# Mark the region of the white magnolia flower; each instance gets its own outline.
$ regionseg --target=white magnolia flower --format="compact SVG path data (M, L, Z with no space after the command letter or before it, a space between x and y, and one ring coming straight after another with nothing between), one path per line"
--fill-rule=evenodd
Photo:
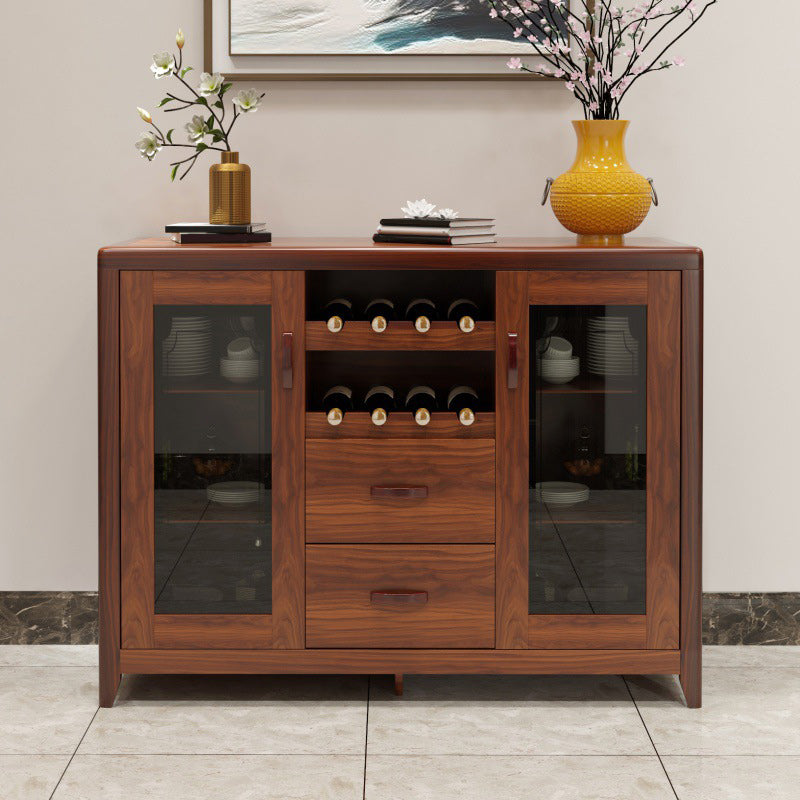
M185 37L183 31L179 28L176 35L176 44L179 49L182 49L185 43Z
M232 101L234 105L238 106L240 112L245 113L257 110L261 102L262 96L255 88L240 90Z
M142 120L148 123L152 123L152 118L149 112L145 109L141 107L137 107L137 111Z
M147 131L142 134L140 139L134 144L144 158L151 162L162 146L153 132Z
M173 55L166 51L164 51L153 55L153 62L150 67L156 78L159 79L171 73L175 67L175 63Z
M440 208L437 213L438 216L443 219L448 219L450 220L458 218L459 212L449 208Z
M200 115L194 115L190 122L186 123L184 127L187 133L190 142L196 142L200 140L209 132L204 118Z
M425 198L414 201L407 201L407 205L401 208L401 209L406 217L415 218L427 217L432 214L437 207L433 204L429 203Z
M198 88L198 93L204 97L209 97L218 93L223 83L224 79L220 73L211 73L203 72L200 77L200 82Z

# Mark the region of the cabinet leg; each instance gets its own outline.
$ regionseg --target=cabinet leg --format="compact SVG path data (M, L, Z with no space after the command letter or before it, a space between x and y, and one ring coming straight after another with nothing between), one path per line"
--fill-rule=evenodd
M399 674L394 674L394 691L395 695L399 696L403 696L403 674L401 673Z
M681 686L685 699L688 708L700 708L702 705L702 691L701 668L699 661L682 671L679 677Z
M111 674L101 668L100 674L99 699L99 707L108 708L113 707L121 680L121 675L117 673Z

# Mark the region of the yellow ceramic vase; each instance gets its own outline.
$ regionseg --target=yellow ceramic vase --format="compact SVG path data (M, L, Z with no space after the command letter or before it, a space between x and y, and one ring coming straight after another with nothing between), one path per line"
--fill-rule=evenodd
M570 170L552 182L550 193L551 205L556 217L565 228L577 234L579 243L590 245L621 245L625 235L639 226L647 215L654 195L651 182L634 171L627 162L624 149L624 138L629 122L625 120L583 120L572 122L578 141L576 158Z
M221 163L211 165L209 175L209 221L213 224L246 224L251 222L251 174L249 165L239 163L239 153L234 151L223 151L221 155Z

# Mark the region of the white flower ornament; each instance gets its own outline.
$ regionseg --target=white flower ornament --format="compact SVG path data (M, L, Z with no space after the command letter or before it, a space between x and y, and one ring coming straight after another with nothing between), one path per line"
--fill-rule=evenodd
M158 151L161 150L161 145L153 132L147 131L142 134L140 139L134 144L144 159L152 161Z
M200 77L200 82L198 87L198 91L200 95L207 98L216 94L220 91L224 80L223 76L219 73L211 73L203 72Z
M175 67L175 63L173 55L166 51L164 51L153 55L153 62L150 68L157 80L171 73Z
M435 211L436 206L424 199L413 201L407 201L407 205L401 208L402 211L406 217L415 218L422 218L430 216Z
M239 108L240 112L245 113L256 111L260 104L263 96L255 88L240 90L232 101L233 104Z
M203 117L199 115L194 115L190 122L186 123L184 127L188 135L189 141L194 143L199 141L209 132L205 121Z
M458 218L459 212L449 208L440 208L436 215L443 219L452 220Z

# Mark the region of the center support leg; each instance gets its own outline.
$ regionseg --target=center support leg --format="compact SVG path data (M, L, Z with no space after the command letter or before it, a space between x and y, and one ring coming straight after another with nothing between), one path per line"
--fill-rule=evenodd
M394 674L394 691L395 695L399 696L403 696L403 674L401 673L399 674Z

